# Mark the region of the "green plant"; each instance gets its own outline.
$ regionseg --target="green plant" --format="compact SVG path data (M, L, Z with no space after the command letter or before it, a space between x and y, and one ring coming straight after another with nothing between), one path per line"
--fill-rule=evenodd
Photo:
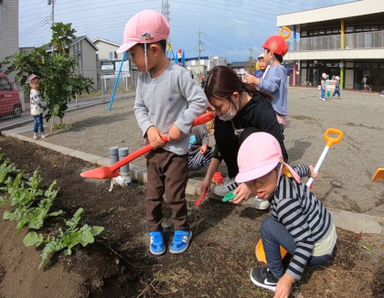
M9 175L11 173L17 173L19 172L15 167L13 164L9 164L9 160L7 159L8 160L4 160L2 164L0 166L0 190L6 190L6 188L5 187L1 187L1 185L3 185L5 180ZM0 206L2 206L8 202L8 200L2 196L0 196ZM0 160L2 160L3 156L4 155L0 154Z
M19 173L13 181L11 178L7 178L7 185L6 189L8 193L8 201L10 205L16 207L13 211L7 210L4 212L3 219L8 220L18 220L17 229L18 233L27 223L30 229L40 229L43 225L46 218L50 216L58 216L64 212L61 210L49 213L49 211L59 191L55 189L57 182L55 181L50 185L49 189L44 192L44 191L38 188L42 178L39 176L38 171L35 171L33 175L26 183L27 187L21 181L23 176L23 172ZM44 193L44 198L40 200L38 206L32 207L38 197L42 196Z
M34 246L38 246L45 243L43 251L41 255L42 259L38 267L39 270L52 252L56 252L63 251L63 255L68 256L72 254L72 248L80 243L84 247L94 242L94 237L101 233L105 228L98 226L89 226L85 224L80 228L77 227L84 211L83 208L79 208L73 216L71 220L67 220L65 223L68 228L63 232L61 228L57 237L51 236L44 239L44 236L35 232L30 232L24 237L23 242L26 247Z
M77 73L76 69L78 62L76 54L69 55L69 50L72 41L75 37L75 30L71 28L71 23L65 24L58 22L52 28L53 32L52 39L50 43L52 52L47 52L47 46L45 45L35 49L31 52L27 52L18 53L4 60L3 65L9 65L5 73L16 72L15 79L20 85L24 87L25 94L29 94L29 86L25 83L29 74L34 73L39 76L40 82L40 91L43 97L48 103L47 108L46 119L48 120L53 116L57 116L62 120L68 107L70 100L74 98L76 94L80 95L84 92L89 92L94 80L85 77Z

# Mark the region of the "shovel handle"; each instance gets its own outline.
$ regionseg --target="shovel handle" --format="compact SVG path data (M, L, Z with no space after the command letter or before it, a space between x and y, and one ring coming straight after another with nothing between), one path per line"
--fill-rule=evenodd
M318 161L317 161L316 165L314 169L314 173L318 172L330 148L335 144L339 143L341 140L343 136L343 132L341 130L334 128L328 128L324 134L324 138L326 142L326 145ZM307 181L306 185L309 187L311 186L313 182L313 178L312 177ZM332 134L337 135L337 137L333 137L329 135Z
M326 145L330 148L335 144L339 143L341 140L343 136L343 132L341 130L334 128L328 128L325 133L324 136L326 143ZM329 135L332 134L333 134L337 136L338 137L333 137Z
M198 201L196 201L195 206L198 207L199 207L199 206L206 195L207 195L208 191L205 191L200 197Z
M129 155L114 164L110 166L110 170L113 172L115 171L126 164L132 161L138 157L152 150L153 148L152 144L147 144L147 145L135 151ZM214 119L215 115L213 112L206 112L195 119L192 125L193 126L201 125ZM168 137L164 136L162 141L167 142L168 141Z

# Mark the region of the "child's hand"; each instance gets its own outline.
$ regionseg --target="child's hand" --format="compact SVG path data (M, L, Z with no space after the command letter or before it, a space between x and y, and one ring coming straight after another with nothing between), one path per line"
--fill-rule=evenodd
M202 154L203 155L207 152L208 148L209 147L205 144L200 147L200 151Z
M237 204L241 204L243 200L248 200L251 195L251 193L245 183L242 183L235 189L234 194L237 194L235 198L229 201L232 203Z
M251 74L246 74L243 79L244 84L245 83L252 84L258 84L258 79L254 76Z
M157 127L153 126L151 126L147 131L147 137L150 144L151 144L154 149L162 147L164 145L164 141L162 140L163 134L159 131Z
M310 177L315 178L317 178L319 175L319 173L314 173L314 168L311 164L310 166L309 164L310 172L311 170Z
M210 188L212 179L212 177L205 177L200 186L200 192L201 194L205 193L209 193L210 192Z
M285 273L279 280L276 286L275 294L274 297L277 298L288 298L290 293L291 287L295 280L293 277L292 277L287 273Z
M183 134L179 128L178 128L174 123L168 133L168 141L170 141L179 140L182 136Z

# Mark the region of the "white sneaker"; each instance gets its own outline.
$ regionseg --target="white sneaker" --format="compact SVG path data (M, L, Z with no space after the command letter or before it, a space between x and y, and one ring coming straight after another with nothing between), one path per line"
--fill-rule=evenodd
M36 133L35 132L33 137L35 141L36 140L38 139L38 134Z
M41 133L41 137L42 139L46 138L46 135L43 133Z
M326 101L326 99L321 97L319 98L323 101Z
M257 196L253 196L248 199L248 200L243 202L243 205L249 206L259 210L267 210L270 206L270 204L268 200L259 199Z
M227 193L237 188L238 186L238 184L236 183L234 178L225 177L223 183L221 184L216 186L214 190L214 192L216 195L224 197Z

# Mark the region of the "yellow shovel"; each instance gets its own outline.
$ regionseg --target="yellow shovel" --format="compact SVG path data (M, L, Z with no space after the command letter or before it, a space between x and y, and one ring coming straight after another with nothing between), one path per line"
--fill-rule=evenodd
M372 181L375 181L384 179L384 168L378 168L375 173L373 177L372 176Z
M255 249L256 256L258 261L267 264L267 262L263 246L262 239L260 239L257 244L256 247L256 251ZM284 259L285 255L286 257L287 252L281 245L280 248L281 259Z

